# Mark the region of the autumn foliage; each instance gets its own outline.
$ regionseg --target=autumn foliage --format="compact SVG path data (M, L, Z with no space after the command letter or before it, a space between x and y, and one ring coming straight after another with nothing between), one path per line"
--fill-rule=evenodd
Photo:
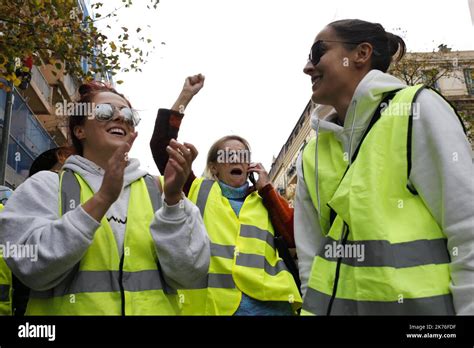
M56 73L65 72L85 80L90 79L98 72L108 71L113 74L120 70L125 71L140 71L140 65L145 62L149 52L142 46L138 47L137 43L150 44L152 40L140 35L141 28L136 28L133 33L139 36L131 45L129 29L121 26L120 35L116 38L109 38L98 30L95 24L99 21L112 19L116 15L116 11L106 14L99 13L104 3L96 2L91 6L94 14L86 16L81 9L77 0L1 0L0 5L0 88L7 88L1 79L12 82L17 87L27 78L32 63L36 65L52 64ZM148 0L148 9L153 10L157 8L159 0ZM116 1L123 7L129 7L133 4L131 0ZM81 67L84 59L89 65L89 70L85 73Z

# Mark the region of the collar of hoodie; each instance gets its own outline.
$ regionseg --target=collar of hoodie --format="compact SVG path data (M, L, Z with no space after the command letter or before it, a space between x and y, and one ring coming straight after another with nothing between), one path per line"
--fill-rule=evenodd
M386 93L401 88L406 87L406 85L396 78L390 75L377 70L370 70L360 82L356 89L346 114L343 127L337 124L337 114L334 108L328 106L318 105L313 111L311 118L311 126L317 133L322 132L333 132L338 140L342 143L344 152L350 154L350 158L357 147L376 109ZM322 119L321 114L328 114Z
M332 132L342 145L344 153L349 154L348 158L351 158L361 139L376 109L382 100L385 93L398 89L406 87L406 85L396 78L379 70L370 70L364 77L358 85L355 91L345 117L343 126L337 125L337 113L333 107L322 105L317 105L313 111L311 117L311 125L317 134L324 132ZM319 191L318 162L318 147L316 143L315 163L316 167L315 179L316 183L316 190ZM318 199L318 211L320 211L320 203ZM328 114L323 119L321 114ZM317 192L317 196L319 199L319 192Z
M99 188L100 188L105 171L99 166L93 162L81 156L75 155L71 155L66 161L63 167L64 169L68 168L81 175L96 193ZM126 187L148 173L146 171L139 168L140 164L138 159L131 158L124 172L124 180L123 187Z

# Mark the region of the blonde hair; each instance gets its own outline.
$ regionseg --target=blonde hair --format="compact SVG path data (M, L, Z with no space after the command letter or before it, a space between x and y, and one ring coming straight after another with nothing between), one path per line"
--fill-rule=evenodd
M210 168L212 164L216 164L218 156L218 152L221 148L227 141L234 140L238 141L244 145L246 149L250 152L250 146L247 140L237 135L227 135L217 140L210 148L208 152L207 158L206 165L203 176L207 179L215 180L216 178L212 173Z

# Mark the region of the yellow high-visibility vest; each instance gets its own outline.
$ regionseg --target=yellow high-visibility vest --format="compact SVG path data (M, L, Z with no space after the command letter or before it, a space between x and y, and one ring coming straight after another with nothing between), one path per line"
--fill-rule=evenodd
M362 140L355 158L349 168L340 143L332 132L321 132L303 149L303 169L305 182L314 206L318 212L322 233L327 237L318 254L314 257L307 291L304 298L302 314L383 315L445 315L454 313L452 297L449 289L450 277L449 267L450 256L447 250L447 239L418 194L407 186L411 162L411 128L412 116L410 107L423 86L419 85L399 90ZM318 159L316 172L316 154Z
M3 255L0 255L0 316L12 316L12 275L11 271L3 258ZM3 210L4 206L0 203L0 212Z
M183 315L231 315L235 313L241 303L242 293L261 301L278 301L289 302L294 310L300 308L302 300L292 275L287 269L283 261L279 256L274 244L274 230L267 211L258 193L254 192L247 196L241 209L238 218L227 199L222 194L219 184L215 181L198 178L193 182L188 196L190 200L196 204L200 210L211 242L211 261L207 278L193 289L178 290Z
M156 181L153 177L147 176L131 184L128 212L122 257L121 258L113 232L105 216L101 220L101 225L95 233L93 241L84 256L71 273L62 283L48 291L31 291L26 314L31 315L176 315L180 311L176 294L167 295L164 291L166 285L159 268L159 262L152 236L149 230L154 214L161 204L160 196ZM66 171L61 174L60 187L60 215L64 214L90 199L94 192L80 175L71 171Z

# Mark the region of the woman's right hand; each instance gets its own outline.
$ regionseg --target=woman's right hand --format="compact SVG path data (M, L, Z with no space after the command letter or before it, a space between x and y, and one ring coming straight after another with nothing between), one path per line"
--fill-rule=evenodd
M118 147L108 162L108 166L105 170L104 177L100 188L97 194L104 202L110 205L114 203L118 198L122 190L124 173L125 169L128 164L128 154L137 136L137 132L133 132L129 140Z
M134 141L137 136L137 132L133 132L129 140L118 147L108 162L108 166L105 170L103 181L99 191L90 199L82 205L83 209L98 222L100 222L110 207L119 197L123 186L124 171L128 163L128 154Z

